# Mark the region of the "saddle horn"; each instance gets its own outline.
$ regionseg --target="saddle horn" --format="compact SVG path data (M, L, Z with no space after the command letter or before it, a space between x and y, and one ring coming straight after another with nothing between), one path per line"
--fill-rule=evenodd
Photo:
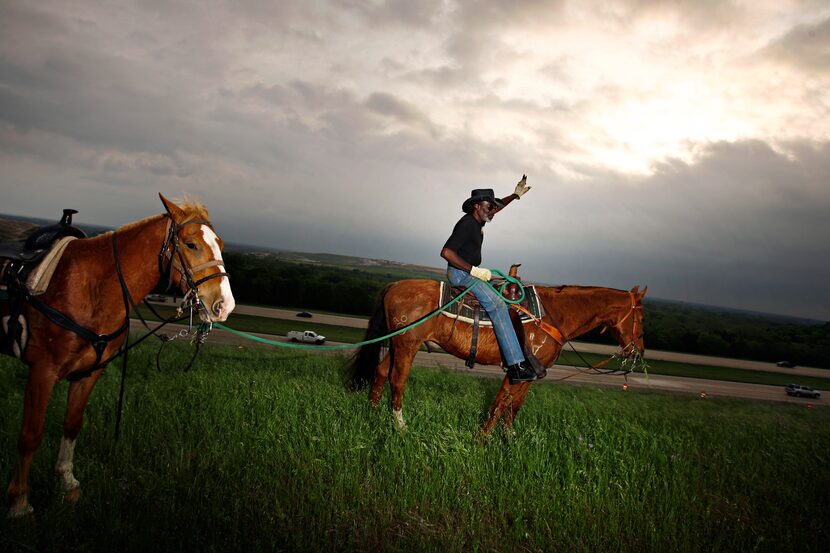
M44 249L50 246L53 242L59 238L67 236L72 236L78 238L87 238L86 233L77 227L72 226L72 215L79 212L73 209L64 209L61 219L55 224L35 229L27 238L24 245L27 250L34 251Z

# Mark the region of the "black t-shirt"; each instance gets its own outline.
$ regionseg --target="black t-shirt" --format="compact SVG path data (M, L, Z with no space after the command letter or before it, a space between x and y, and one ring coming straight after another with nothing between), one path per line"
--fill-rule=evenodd
M480 223L474 218L472 214L465 214L456 224L451 235L446 242L444 246L458 254L461 258L472 265L477 266L481 264L481 250L483 239L483 227L484 223Z

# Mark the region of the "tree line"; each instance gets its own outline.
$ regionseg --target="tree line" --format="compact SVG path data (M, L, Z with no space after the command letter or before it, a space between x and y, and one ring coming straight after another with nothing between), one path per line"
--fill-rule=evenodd
M646 348L772 362L786 360L802 365L830 368L830 323L805 324L794 322L783 322L772 317L727 311L714 308L669 302L645 298ZM282 261L273 256L248 253L226 252L224 256L231 275L234 296L238 302L327 311L363 316L370 316L376 296L386 284L406 277L403 271L372 271L356 267L316 265ZM594 331L580 339L609 344L607 335Z
M231 274L233 294L239 303L251 303L337 312L347 314L366 316L371 314L375 298L386 283L399 279L392 275L378 274L354 268L304 264L282 261L271 256L246 253L226 252L223 256Z

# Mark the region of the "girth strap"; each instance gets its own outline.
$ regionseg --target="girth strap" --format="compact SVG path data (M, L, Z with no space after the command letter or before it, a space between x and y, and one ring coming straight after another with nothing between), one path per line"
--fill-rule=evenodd
M129 323L127 321L114 332L107 334L99 334L87 328L80 325L70 318L61 312L45 303L35 296L27 295L26 301L35 308L42 313L52 322L57 325L78 335L91 343L96 353L96 357L95 368L100 364L104 351L109 343L127 330Z
M480 314L480 308L476 306L473 311L474 317L472 327L472 336L469 356L465 363L468 368L473 368L476 361Z

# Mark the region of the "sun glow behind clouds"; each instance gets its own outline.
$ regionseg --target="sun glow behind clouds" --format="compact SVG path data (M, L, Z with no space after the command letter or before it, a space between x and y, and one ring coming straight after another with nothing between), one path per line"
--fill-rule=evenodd
M819 108L826 100L827 78L803 74L797 66L774 65L759 55L767 45L779 39L784 27L761 24L784 7L759 4L746 12L746 17L760 24L736 35L728 27L699 28L689 16L667 6L642 16L624 12L598 26L595 7L590 10L568 5L568 25L551 28L548 21L520 29L506 24L492 42L492 51L481 56L492 63L479 74L486 87L470 94L489 94L502 104L465 113L462 124L453 120L449 128L462 128L481 139L509 141L518 136L527 137L539 156L557 159L559 173L573 176L588 167L634 175L653 175L655 165L669 157L692 162L699 144L757 138L773 145L781 141L802 138L827 140L830 130L830 109L803 109L811 103ZM545 143L552 136L555 143Z
M687 83L638 99L633 99L604 112L597 113L592 119L593 124L608 135L607 147L602 143L596 143L592 153L597 161L619 171L630 173L651 174L654 161L669 158L677 158L689 162L694 158L694 144L724 140L733 141L745 136L750 136L754 128L748 121L733 117L722 97L691 83Z

